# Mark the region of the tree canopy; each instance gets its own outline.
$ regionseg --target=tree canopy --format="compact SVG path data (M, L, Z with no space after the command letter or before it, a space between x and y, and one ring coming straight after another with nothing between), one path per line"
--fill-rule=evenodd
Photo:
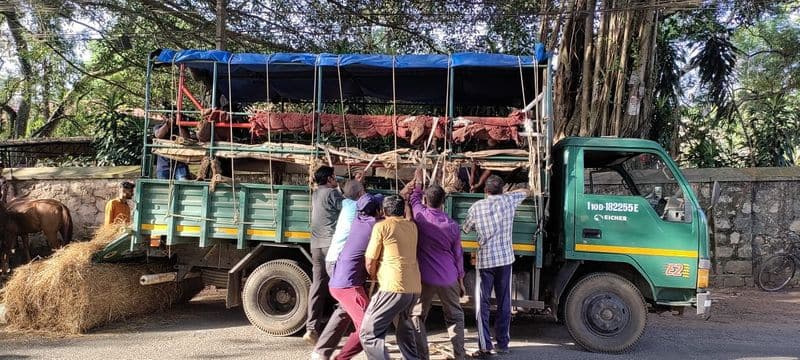
M798 11L799 1L723 0L389 0L204 0L0 0L3 40L0 45L4 55L0 60L0 138L93 135L113 140L117 131L129 131L131 119L109 115L124 107L141 107L144 101L145 55L157 48L212 48L223 43L228 51L265 52L393 53L445 53L467 51L531 54L538 41L557 54L555 119L558 135L642 137L659 141L686 166L784 166L798 164L800 127L798 117L800 74ZM106 163L123 163L127 160L105 156ZM97 125L101 122L118 121L120 126ZM218 24L225 24L219 37Z

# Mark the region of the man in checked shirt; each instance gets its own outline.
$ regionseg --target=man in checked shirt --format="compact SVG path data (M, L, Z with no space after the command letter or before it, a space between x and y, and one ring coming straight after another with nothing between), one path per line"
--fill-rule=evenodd
M499 176L493 175L486 180L485 187L486 198L478 201L471 206L462 229L465 233L475 229L478 239L477 259L475 266L477 271L475 290L478 303L476 310L479 350L472 356L481 357L492 354L500 354L509 352L511 309L511 281L514 258L512 243L512 230L515 210L530 194L528 188L503 193L504 182ZM497 302L497 318L495 322L495 331L496 349L492 343L489 328L490 299L493 289L495 293Z

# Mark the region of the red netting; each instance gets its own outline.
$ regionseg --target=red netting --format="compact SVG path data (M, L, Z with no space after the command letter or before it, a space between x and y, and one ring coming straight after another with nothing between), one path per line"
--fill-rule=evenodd
M486 140L491 139L501 141L513 140L519 143L518 127L522 124L524 116L521 112L516 111L507 117L460 117L453 131L453 141L460 143L470 139ZM321 132L343 134L346 123L347 135L362 138L385 137L393 135L392 115L357 115L347 114L342 120L342 115L334 114L320 114ZM312 115L308 113L281 113L260 111L250 115L249 120L253 126L251 131L257 136L265 136L269 133L312 133L314 125ZM435 117L423 116L397 115L398 137L408 140L411 144L418 144L428 139ZM444 139L445 129L445 118L439 118L433 136L437 139Z

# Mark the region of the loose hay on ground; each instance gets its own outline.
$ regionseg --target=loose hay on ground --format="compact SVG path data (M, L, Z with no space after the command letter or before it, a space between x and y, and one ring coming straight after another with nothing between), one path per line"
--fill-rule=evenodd
M92 255L103 248L121 233L122 227L113 225L101 228L91 241L73 243L57 251L50 259L39 261L17 268L3 290L8 326L10 330L27 331L31 330L51 332L57 334L79 334L101 325L136 315L160 311L170 306L181 292L174 282L151 286L141 286L138 281L141 275L168 271L163 265L119 264L92 264Z

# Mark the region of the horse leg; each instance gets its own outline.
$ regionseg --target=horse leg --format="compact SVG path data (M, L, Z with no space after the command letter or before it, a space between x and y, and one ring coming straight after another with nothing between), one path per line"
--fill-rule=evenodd
M47 242L52 252L53 251L62 247L62 242L59 240L58 229L54 228L55 229L49 229L43 232L47 240Z
M2 249L2 253L0 256L1 267L0 271L0 275L4 275L9 272L9 266L10 250L9 252L6 248Z
M27 234L21 234L20 237L22 241L20 247L21 245L21 249L24 254L26 258L26 263L30 263L32 259L30 254L29 245L29 239Z

